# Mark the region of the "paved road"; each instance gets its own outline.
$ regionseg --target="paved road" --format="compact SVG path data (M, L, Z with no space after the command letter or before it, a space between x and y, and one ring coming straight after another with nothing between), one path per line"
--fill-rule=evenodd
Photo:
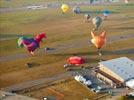
M90 41L89 43L90 39L88 37L84 38L83 38L80 40L71 41L73 40L66 41L68 42L60 45L57 45L55 48L55 49L47 51L47 54L58 54L63 52L68 49L73 48L77 49L78 48L82 48L87 46L91 46L92 45ZM128 34L124 34L113 36L111 36L107 38L107 42L110 43L118 41L126 40L132 38L134 39L134 34L130 33ZM4 56L0 57L0 62L6 61L10 61L18 59L27 58L25 57L32 56L27 54L22 53L22 54L11 55L9 56ZM44 49L40 49L42 50L39 50L39 52L44 52ZM133 51L134 53L133 48L132 50L128 51L132 53Z

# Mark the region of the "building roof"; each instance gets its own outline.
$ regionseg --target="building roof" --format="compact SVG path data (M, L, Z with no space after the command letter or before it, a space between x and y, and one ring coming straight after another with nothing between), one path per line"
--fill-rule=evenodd
M113 72L122 78L126 81L130 79L134 78L134 61L133 61L126 57L122 57L120 58L113 59L111 60L103 61L98 64L100 64L111 70Z

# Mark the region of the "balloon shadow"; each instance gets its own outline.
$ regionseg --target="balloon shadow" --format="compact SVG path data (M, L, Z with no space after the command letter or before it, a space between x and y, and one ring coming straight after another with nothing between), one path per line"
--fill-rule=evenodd
M116 55L129 54L134 54L134 48L130 48L132 49L125 49L121 50L109 51L102 51L102 54L105 55L114 55L112 54Z
M72 53L68 53L64 54L66 53L62 54L63 53L59 54L54 54L52 55L59 56L79 56L92 55L97 55L97 52L91 51L89 52L82 52Z
M28 62L30 63L26 63L25 66L29 68L36 67L36 66L40 66L40 64L33 62Z
M84 14L88 14L86 13L91 14L103 14L103 11L97 10L99 11L82 11L79 13ZM120 12L114 11L110 11L110 13L118 13Z
M133 30L134 28L133 26L129 26L131 27L123 27L113 28L116 30L120 30L118 29L125 30L129 30L127 29L131 30L129 29Z
M99 57L95 57L97 58L85 58L84 57L85 63L89 64L87 63L94 63L92 62L97 63L99 61Z

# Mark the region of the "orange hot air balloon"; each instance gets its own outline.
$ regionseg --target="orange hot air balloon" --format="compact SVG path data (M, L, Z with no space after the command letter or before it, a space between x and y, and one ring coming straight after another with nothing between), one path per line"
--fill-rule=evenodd
M106 40L106 32L105 31L103 32L98 36L97 37L95 33L91 31L91 35L92 37L91 42L95 45L97 49L99 49L105 44Z

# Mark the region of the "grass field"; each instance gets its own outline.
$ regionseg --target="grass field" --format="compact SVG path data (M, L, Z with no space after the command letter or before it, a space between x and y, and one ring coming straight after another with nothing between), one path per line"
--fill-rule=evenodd
M15 39L4 40L0 40L0 57L11 56L9 55L25 54L27 57L24 59L17 59L9 61L1 62L0 67L0 88L8 86L22 82L36 79L45 77L49 77L65 71L63 66L66 62L67 58L73 55L84 56L86 59L86 64L90 65L93 63L97 63L99 60L96 49L93 45L89 46L81 43L77 45L84 45L79 47L76 45L72 47L68 47L67 49L63 50L58 50L58 53L53 52L50 54L44 53L43 51L39 52L36 51L36 55L32 56L28 55L25 49L17 47L17 38L24 35L31 37L35 34L42 32L47 32L47 39L41 44L41 48L48 47L58 49L58 47L67 46L70 44L76 43L78 41L82 41L89 38L90 42L90 31L94 28L91 22L85 24L84 15L82 14L77 15L71 12L64 14L61 13L60 9L46 9L42 10L28 10L3 13L0 14L0 39L15 38ZM102 16L101 11L105 9L110 9L111 13L112 12L108 18L108 20L104 21L98 32L98 33L104 30L106 30L108 37L127 34L133 34L134 30L133 25L134 27L134 16L133 9L134 7L132 3L128 5L95 6L87 7L82 7L82 11L90 11L92 16L96 16L97 15ZM134 39L130 39L126 40L118 41L106 44L102 50L104 60L105 59L110 59L118 57L126 56L133 59L134 57L133 52L127 52L133 49L133 43ZM90 94L84 89L80 89L86 95L80 95L79 85L74 81L70 81L69 83L63 84L58 85L52 88L62 91L66 92L67 97L66 99L75 97L82 98L86 97ZM15 4L9 6L16 6L16 4L19 3L17 6L24 5L31 1L25 0L21 0L18 2L18 0L14 0ZM27 63L32 63L33 67L29 69L24 65ZM1 5L8 6L7 1L1 0ZM30 93L34 95L40 91L35 91L35 92ZM76 93L72 94L72 90L76 90ZM43 92L48 91L47 89L44 89ZM90 93L92 94L91 97L97 95ZM32 0L33 2L37 2L36 0ZM42 95L46 95L50 94L48 93ZM24 2L21 5L20 2ZM38 95L37 98L41 98ZM38 1L43 2L43 0ZM74 86L70 85L74 84ZM63 88L63 90L59 89ZM80 99L75 99L78 100Z
M84 20L83 15L76 15L72 13L70 13L63 15L59 9L55 10L53 9L49 9L51 10L42 10L28 11L24 11L8 13L4 13L0 15L0 23L1 21L0 32L1 38L12 37L18 37L24 35L31 35L36 34L40 32L46 32L48 37L48 38L45 44L44 45L57 42L70 40L74 38L71 37L79 38L80 36L85 37L85 36L89 36L89 30L91 30L93 28L92 23L85 23ZM101 11L105 9L103 8L108 8L114 11L116 13L111 13L111 17L109 21L103 22L106 24L103 24L101 30L105 30L108 31L108 36L114 34L122 34L122 29L126 31L133 32L132 28L128 30L123 28L128 28L128 22L131 27L133 24L133 18L128 18L132 16L133 16L132 9L131 7L133 7L131 4L130 6L126 6L121 8L121 6L116 6L114 7L116 8L112 9L113 6L100 6L87 8L87 7L81 8L84 10L82 11L91 10L93 12L97 9L99 11ZM9 43L4 43L9 41L2 41L0 42L2 47L1 51L0 56L12 54L18 53L19 51L23 51L24 53L24 50L18 48L16 44L17 39L12 40L8 40L11 42ZM125 17L118 20L112 19L116 17L116 16ZM95 16L97 14L95 13L92 14L92 16ZM118 27L124 27L119 29L118 28ZM112 21L113 21L113 23L109 23ZM113 26L114 28L114 29L112 28ZM66 30L63 29L66 28ZM116 29L116 31L113 30ZM11 50L10 52L8 51ZM128 11L129 9L129 13Z
M46 97L53 96L62 100L70 100L68 99L75 100L80 100L88 98L90 100L90 99L94 99L102 95L100 93L99 95L93 92L88 90L83 86L76 81L72 79L68 81L67 82L58 84L45 88L43 88L36 90L26 93L24 93L24 95L28 95L29 97L29 95L33 97L37 98L41 100L42 98L46 96ZM71 90L75 90L75 92L73 91Z

